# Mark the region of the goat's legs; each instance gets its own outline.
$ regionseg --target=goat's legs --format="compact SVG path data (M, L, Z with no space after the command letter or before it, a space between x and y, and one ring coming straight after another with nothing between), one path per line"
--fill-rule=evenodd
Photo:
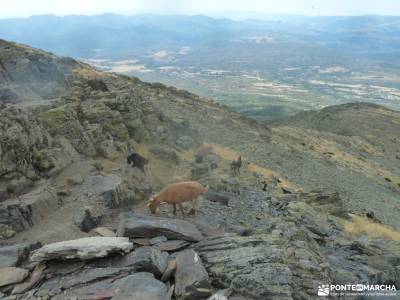
M180 203L178 204L180 211L181 209L182 216L185 216L185 213L182 203Z
M176 205L174 202L173 207L173 214L176 215Z
M193 216L198 208L199 202L199 197L198 197L192 200L192 208L189 212L189 214L193 214Z

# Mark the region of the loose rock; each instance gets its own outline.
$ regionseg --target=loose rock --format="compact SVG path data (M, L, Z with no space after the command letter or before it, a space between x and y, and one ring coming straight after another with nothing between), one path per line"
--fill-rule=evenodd
M209 282L209 278L207 272L202 264L201 260L199 256L195 251L191 250L186 250L180 253L179 253L176 259L175 288L175 295L180 299L202 299L207 297L211 295L211 286Z

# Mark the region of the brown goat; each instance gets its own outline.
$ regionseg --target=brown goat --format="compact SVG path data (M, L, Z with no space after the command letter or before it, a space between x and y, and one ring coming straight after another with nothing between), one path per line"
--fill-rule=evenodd
M176 214L176 205L178 205L184 217L185 214L182 203L186 201L192 201L192 208L190 211L190 213L194 214L197 207L199 197L208 191L208 187L205 187L198 182L194 181L188 181L186 182L180 182L168 185L164 189L149 200L148 206L152 214L156 213L156 209L161 203L165 203L172 204L174 209L172 213Z

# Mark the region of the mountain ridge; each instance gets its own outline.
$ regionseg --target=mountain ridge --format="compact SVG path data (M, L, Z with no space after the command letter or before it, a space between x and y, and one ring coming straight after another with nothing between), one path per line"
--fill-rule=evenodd
M0 107L0 244L1 262L10 274L23 273L23 277L0 287L6 298L14 293L17 298L40 299L43 295L60 298L118 297L119 291L137 293L150 285L155 287L162 300L172 284L183 284L196 296L215 293L221 288L228 289L233 299L254 300L269 298L274 300L316 299L318 285L350 283L399 285L400 234L398 194L400 190L399 161L385 152L384 136L375 145L362 136L348 136L298 126L289 122L280 124L264 123L249 119L215 102L175 88L110 73L102 73L92 67L74 62L75 69L66 68L66 73L72 77L61 91L57 84L35 98L24 97L18 102L6 101ZM174 215L170 206L160 205L155 219L148 211L147 200L169 183L195 179L211 189L202 199L195 215ZM11 60L26 60L28 71L38 65L49 65L62 72L63 60L27 49L45 60L40 63L21 54L19 45L3 42L17 53ZM182 269L190 267L181 256L190 254L196 259L205 287L200 288L194 283L185 284L179 274ZM326 109L323 113L341 110L361 119L359 108L379 117L382 107L357 104ZM130 249L110 257L95 243L98 233L115 236L116 228L124 237L106 237L108 250L119 251L117 240ZM126 163L126 158L132 151L148 160L143 171ZM26 260L27 253L45 244L32 254L45 260L34 265ZM240 155L243 159L239 173L232 172L230 163ZM178 260L175 273L163 276L168 262ZM387 115L396 128L400 113L388 110L394 115ZM42 80L30 80L32 89L43 89ZM143 285L123 284L139 277ZM184 278L198 280L194 271ZM79 261L69 261L71 250ZM11 83L0 81L0 90ZM179 289L169 289L178 297ZM140 297L148 297L146 289ZM72 249L91 249L77 252ZM141 228L134 228L137 221Z

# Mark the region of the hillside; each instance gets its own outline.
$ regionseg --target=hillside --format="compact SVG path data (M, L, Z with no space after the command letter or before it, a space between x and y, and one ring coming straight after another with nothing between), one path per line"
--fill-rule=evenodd
M308 113L268 125L249 119L214 102L175 88L110 73L103 73L87 65L23 45L0 41L1 75L0 90L11 89L16 96L1 100L0 113L0 276L0 297L7 299L72 299L184 299L205 299L213 293L231 294L229 299L315 299L319 284L354 283L400 285L399 179L398 139L387 134L398 130L400 113L370 104L344 105ZM195 215L173 215L171 206L160 205L155 219L146 207L147 200L167 184L184 180L196 180L210 187ZM148 160L144 172L127 164L126 157L134 151ZM244 161L239 174L232 172L230 163L240 155ZM201 146L210 146L201 160L195 158ZM14 64L22 64L20 68L10 68Z

